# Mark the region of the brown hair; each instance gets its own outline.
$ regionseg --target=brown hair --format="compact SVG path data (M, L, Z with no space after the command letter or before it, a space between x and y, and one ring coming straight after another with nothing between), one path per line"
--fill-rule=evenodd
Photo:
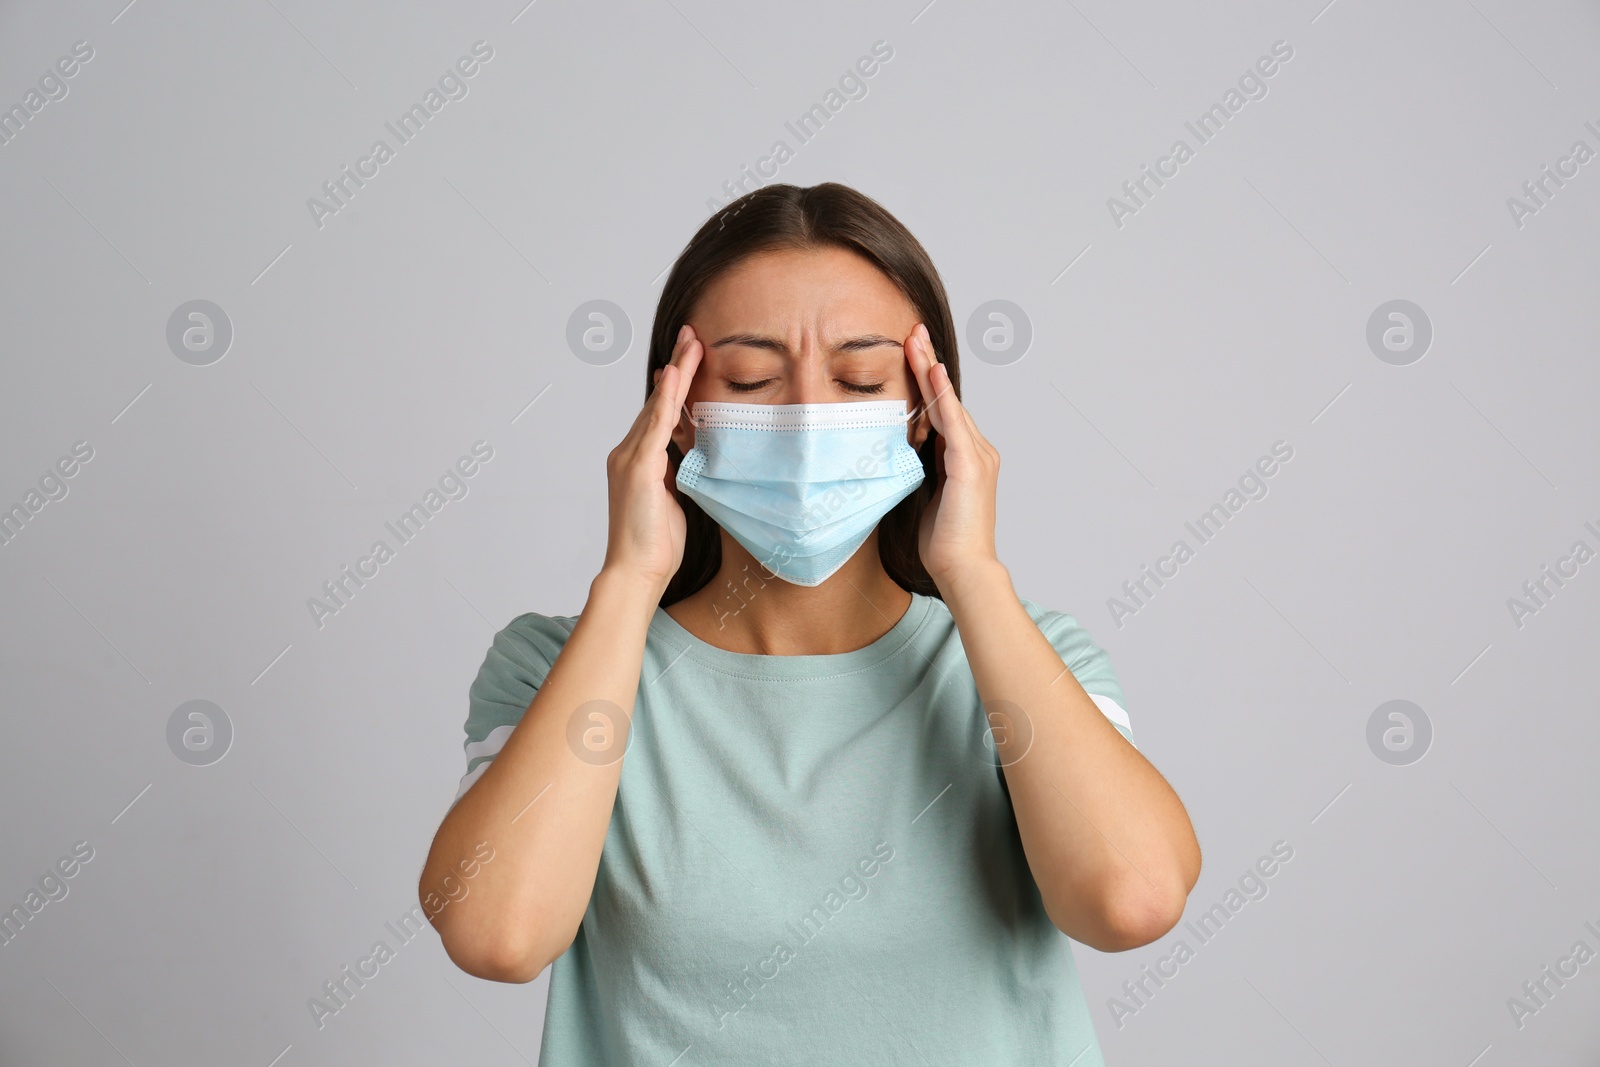
M701 295L718 276L753 254L779 250L804 250L830 246L852 251L874 265L902 291L928 329L934 351L947 368L955 394L961 396L957 338L944 286L928 254L914 236L880 204L846 185L828 182L804 188L782 183L768 185L740 197L704 223L681 252L666 280L653 321L645 379L646 397L652 391L654 372L669 363L678 330L691 316ZM918 530L922 510L936 489L935 446L938 433L931 429L919 452L926 476L919 487L879 520L878 537L880 559L890 577L908 591L937 598L939 592L919 557ZM675 493L688 521L683 559L660 601L663 608L699 590L714 577L722 562L719 526L692 500L679 492ZM674 471L684 455L670 442L668 452Z

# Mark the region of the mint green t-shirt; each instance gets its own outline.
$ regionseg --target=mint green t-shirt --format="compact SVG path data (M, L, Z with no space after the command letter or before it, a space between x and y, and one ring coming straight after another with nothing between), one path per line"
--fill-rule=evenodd
M914 595L909 609L885 635L864 648L834 655L772 656L731 653L696 638L659 608L650 625L629 741L592 896L573 945L552 965L540 1067L751 1065L1103 1065L1068 939L1050 923L1030 872L974 680L949 610L940 599ZM463 796L513 731L577 620L529 613L499 631L470 690ZM1106 654L1072 616L1022 603L1095 703L1131 743L1121 688Z

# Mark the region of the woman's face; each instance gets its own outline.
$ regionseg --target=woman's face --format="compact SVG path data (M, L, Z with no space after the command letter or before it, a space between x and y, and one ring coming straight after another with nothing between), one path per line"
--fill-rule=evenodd
M869 400L905 400L908 412L918 410L922 399L904 349L919 318L913 306L893 283L864 258L844 249L826 247L814 250L769 252L751 256L722 274L708 287L688 321L705 350L684 404L691 409L696 402L780 404L842 403ZM684 417L672 438L685 453L694 446L694 428ZM924 414L908 424L908 439L918 448L929 431Z

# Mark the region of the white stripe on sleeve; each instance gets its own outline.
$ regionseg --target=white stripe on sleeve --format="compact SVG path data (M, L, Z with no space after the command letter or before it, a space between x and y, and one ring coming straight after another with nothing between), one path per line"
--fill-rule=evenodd
M1131 724L1128 716L1124 709L1114 700L1106 696L1090 693L1091 699L1107 718L1114 724L1119 725L1131 733Z
M469 763L478 756L487 757L462 778L456 798L460 799L482 774L495 756L499 753L515 728L513 723L494 728L481 742L470 742L465 745L465 754Z

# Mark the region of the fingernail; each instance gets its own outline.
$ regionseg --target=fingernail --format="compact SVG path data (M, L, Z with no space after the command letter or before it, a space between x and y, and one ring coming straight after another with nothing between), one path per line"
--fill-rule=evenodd
M686 336L689 329L688 324L683 324L680 328L677 334L676 341L681 342Z

